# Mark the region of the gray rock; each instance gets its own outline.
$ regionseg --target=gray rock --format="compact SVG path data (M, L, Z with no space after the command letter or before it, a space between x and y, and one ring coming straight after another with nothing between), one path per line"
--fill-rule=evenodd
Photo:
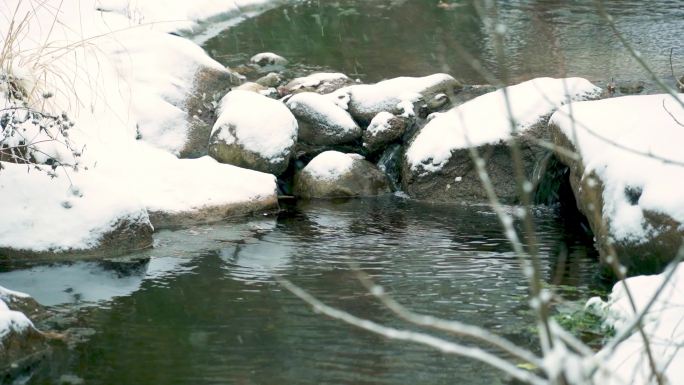
M250 63L257 65L261 67L274 66L285 66L288 64L288 60L281 56L271 52L264 52L255 55L250 58Z
M298 141L319 145L332 145L348 143L359 139L362 135L361 129L352 118L347 111L341 108L328 98L315 93L306 92L304 93L299 93L291 97L286 103L296 118L299 124L299 132Z
M179 155L182 158L197 158L208 154L208 143L212 128L216 119L216 107L219 100L233 87L241 84L242 80L241 76L228 70L221 71L208 67L201 67L195 74L193 86L185 100L185 105L181 108L187 112L188 124L187 140Z
M294 193L297 197L308 198L341 198L375 196L391 192L386 175L371 163L354 154L346 154L334 151L328 151L319 155L295 176Z
M283 80L282 76L276 73L272 72L254 81L258 84L263 86L267 88L276 87L280 85Z
M628 81L619 83L618 88L620 93L629 95L630 94L638 94L644 91L645 86L645 82L641 81Z
M401 138L407 130L408 123L408 119L396 116L387 112L381 112L373 118L368 127L363 134L363 147L367 149L371 154L383 149L387 145Z

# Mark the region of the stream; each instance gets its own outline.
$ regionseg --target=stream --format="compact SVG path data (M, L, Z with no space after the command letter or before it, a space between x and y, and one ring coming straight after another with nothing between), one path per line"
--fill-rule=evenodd
M359 283L354 263L411 310L483 326L527 348L536 349L535 318L528 308L526 280L491 208L483 205L443 205L420 203L396 195L374 199L298 202L285 205L281 213L155 233L155 249L117 259L41 264L0 264L0 285L27 293L59 315L46 325L81 337L55 347L53 354L26 377L16 380L22 384L142 384L410 384L507 384L507 376L479 362L446 355L415 344L384 339L317 314L274 281L277 275L287 278L327 303L368 319L399 328L414 329L383 308ZM602 22L591 1L521 0L500 2L500 19L506 26L506 73L500 72L492 40L472 1L446 1L447 6L438 6L438 0L324 0L291 2L237 24L202 43L208 53L225 65L238 66L260 51L274 51L290 60L294 72L339 71L368 82L404 75L425 75L444 71L469 84L488 83L463 52L467 52L491 73L512 83L540 76L583 76L602 85L608 80L645 81L649 92L655 86ZM581 304L592 295L605 294L607 289L598 277L597 254L590 240L554 207L534 208L543 279L571 303ZM671 82L669 48L681 49L684 12L681 0L633 1L605 1L626 37L637 45L657 75Z

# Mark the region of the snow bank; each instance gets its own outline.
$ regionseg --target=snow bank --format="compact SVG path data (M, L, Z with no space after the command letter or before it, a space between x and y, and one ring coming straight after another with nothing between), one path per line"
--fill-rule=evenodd
M515 121L517 131L522 132L540 121L562 105L571 100L576 101L598 96L600 89L583 78L554 79L550 78L538 78L483 95L443 113L436 113L411 144L406 153L406 158L410 166L414 171L421 165L425 170L434 172L440 170L451 158L452 151L473 146L496 143L507 140L511 134L510 118ZM507 95L511 109L511 115L508 111L505 95Z
M333 180L337 179L350 171L354 163L355 156L335 151L325 151L314 158L302 171L303 173L307 173L316 179L321 180Z
M568 108L564 107L552 116L550 123L557 125L580 152L585 169L585 175L594 172L603 184L603 217L607 218L611 236L616 240L624 240L638 243L656 235L657 230L649 226L644 216L645 211L666 214L679 223L684 223L684 197L681 192L684 185L684 154L681 146L684 141L684 128L676 122L684 122L684 110L671 95L647 95L643 96L631 96L573 104L572 109L575 125L570 117ZM628 189L636 192L636 201L627 194ZM670 162L655 159L643 154L652 154Z
M680 383L684 376L684 352L680 349L684 341L684 295L684 265L680 264L643 320L644 329L651 342L650 346L658 366L664 370L665 383L674 384ZM649 363L646 357L643 340L638 332L634 332L628 339L618 346L613 353L605 349L597 353L611 375L601 372L597 373L596 383L608 385L626 384L643 385L651 384ZM624 284L620 282L614 286L608 301L604 303L597 297L588 302L606 314L606 323L614 327L618 334L631 323L635 314L627 297ZM639 313L644 309L663 282L667 273L658 275L633 277L626 280L626 284L633 296Z
M20 312L10 310L7 305L6 302L11 300L11 296L24 297L28 295L8 290L0 286L0 343L10 332L16 332L20 333L33 326L30 320L25 315Z
M40 3L9 0L0 4L0 12L9 19L13 14L29 16L12 47L11 62L5 67L29 93L28 102L31 107L57 115L65 111L76 124L69 132L69 141L83 150L78 171L57 169L57 179L49 180L43 172L5 163L0 171L1 199L0 247L29 248L35 251L93 247L95 241L112 229L112 224L124 217L146 222L148 211L193 212L206 207L250 203L275 195L275 177L219 164L210 159L180 160L174 156L187 134L187 120L182 108L198 67L222 71L222 67L192 43L166 33L158 26L145 23L173 17L204 17L241 4L264 2L180 1L70 1L50 0ZM60 158L61 148L45 148L46 157ZM0 35L7 36L9 24L1 23ZM55 95L46 102L41 96L46 93ZM139 132L145 140L135 140ZM111 9L103 13L97 9Z

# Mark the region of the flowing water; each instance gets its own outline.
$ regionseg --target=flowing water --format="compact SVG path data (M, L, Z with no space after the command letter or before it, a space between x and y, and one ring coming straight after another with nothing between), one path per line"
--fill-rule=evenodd
M392 197L342 202L300 202L276 215L156 233L154 250L116 260L26 266L0 265L0 285L29 293L58 314L43 325L72 335L32 374L19 382L31 384L378 384L505 384L505 376L481 363L438 353L418 345L384 339L317 314L274 281L276 274L289 279L327 303L366 318L400 328L410 328L377 303L359 283L350 263L358 265L410 309L483 326L532 349L537 345L520 267L501 233L497 218L486 206L433 205ZM523 0L500 2L498 22L506 26L506 75L497 63L492 36L472 2L425 0L324 0L291 2L244 21L203 43L208 52L227 65L240 65L258 51L275 51L287 57L299 71L336 70L370 81L397 76L448 72L473 85L488 80L471 67L470 54L497 76L507 75L509 82L540 76L578 75L594 80L648 80L648 76L625 51L594 10L593 1ZM574 231L553 209L541 208L535 211L544 279L571 300L581 301L605 289L596 277L596 254L589 240ZM684 30L684 7L681 0L635 1L605 1L626 37L634 42L658 75L669 81L669 49L675 48L674 66L682 71L681 35Z
M85 341L56 348L51 359L42 365L28 384L60 384L60 380L78 378L89 384L489 384L504 383L505 375L476 362L448 356L414 344L387 340L317 314L274 281L274 275L282 275L326 302L359 316L401 328L412 328L389 314L363 288L350 264L355 263L410 309L483 326L530 348L536 346L533 327L535 317L528 311L526 285L519 264L502 235L496 217L487 206L433 205L392 197L364 200L300 203L277 215L173 231L158 232L155 249L135 258L150 257L148 262L129 259L32 266L16 269L4 268L0 280L6 286L31 293L41 304L73 309L65 323L78 332L88 331ZM555 285L571 299L585 299L597 289L596 256L590 243L568 230L554 210L540 207L536 212L544 279Z
M649 75L630 55L596 10L596 1L528 0L498 1L498 16L477 9L482 0L442 0L443 6L439 6L440 0L314 0L298 2L274 9L225 31L203 44L207 51L224 64L237 65L244 63L252 54L264 51L274 51L302 66L339 71L366 81L377 81L389 77L426 75L438 72L449 73L469 84L488 83L487 78L473 68L471 59L476 59L490 73L511 83L542 76L581 76L597 82L645 80L649 84ZM602 0L621 32L635 47L657 75L674 85L670 67L670 49L674 49L673 64L678 75L684 74L684 46L681 41L684 30L684 3L680 0ZM505 25L504 63L498 63L492 29L485 23Z

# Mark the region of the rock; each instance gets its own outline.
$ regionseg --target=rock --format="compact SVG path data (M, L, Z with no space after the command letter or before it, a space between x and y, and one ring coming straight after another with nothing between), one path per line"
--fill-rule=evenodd
M187 111L188 129L186 142L178 155L182 158L195 158L207 155L208 142L212 127L216 119L216 107L220 99L233 87L240 84L242 80L241 76L228 70L222 71L208 67L201 67L195 74L192 88L187 97L183 109Z
M253 92L237 90L229 92L222 100L219 109L219 116L212 132L209 148L209 154L218 161L250 169L278 175L282 174L287 168L293 152L298 130L297 120L283 103Z
M288 60L277 54L270 52L265 52L257 54L250 58L250 63L257 65L261 67L274 66L285 66L288 64Z
M248 92L260 93L264 92L268 90L268 87L265 86L255 82L246 82L237 87L233 88L233 90L250 91Z
M348 109L353 118L363 124L369 123L371 119L381 112L386 111L396 115L402 115L408 117L415 114L414 110L416 105L428 107L436 103L435 98L442 99L443 95L452 96L464 86L448 74L437 74L424 77L401 77L387 80L371 85L353 85L336 90L335 94L344 93L348 94L350 99Z
M488 198L470 154L470 148L474 146L486 163L486 168L498 198L505 203L517 203L519 198L515 167L507 141L513 136L502 90L480 96L446 112L433 114L426 124L408 144L402 167L402 185L405 192L414 198L432 201L453 202L468 201L487 202ZM581 100L597 96L601 90L584 79L577 78L561 79L539 78L506 88L516 123L515 132L519 145L524 173L533 184L543 173L542 167L549 151L539 146L538 141L551 139L546 123L553 112L561 105L567 102L569 92L573 100Z
M356 123L348 112L341 108L328 98L315 93L305 92L292 96L286 103L296 118L299 124L299 133L298 140L312 144L323 145L332 145L352 142L358 139L363 135L360 127Z
M629 82L623 82L619 83L618 88L620 93L628 95L631 94L639 94L644 90L645 86L645 82L641 81L633 81Z
M49 351L46 337L35 328L30 320L17 308L18 304L30 301L30 297L19 293L12 292L0 287L0 378L4 379L16 377L24 370L42 359Z
M299 173L295 176L294 193L297 197L308 198L338 198L374 196L390 192L386 176L376 166L357 155L331 151L327 151L317 156Z
M371 154L382 149L388 144L400 139L406 131L408 123L406 118L400 118L388 112L384 111L374 117L363 134L363 147L367 149Z
M283 80L282 76L276 73L272 72L254 81L258 84L267 88L278 87Z
M684 93L684 76L682 76L677 82L677 87L679 91L679 92Z
M354 84L354 81L342 73L314 73L307 76L293 79L279 90L282 96L293 93L306 92L315 92L321 94L327 94L349 85Z
M678 145L684 138L681 127L672 117L684 117L684 111L670 95L643 95L622 97L572 104L573 120L568 115L567 107L552 116L550 126L554 144L578 153L582 158L568 156L567 152L557 152L558 159L569 168L569 179L577 208L585 217L594 235L595 243L604 264L612 256L617 256L629 275L658 273L677 255L684 238L684 199L678 190L672 188L673 184L684 179L683 157ZM652 157L664 158L673 163L663 162Z

